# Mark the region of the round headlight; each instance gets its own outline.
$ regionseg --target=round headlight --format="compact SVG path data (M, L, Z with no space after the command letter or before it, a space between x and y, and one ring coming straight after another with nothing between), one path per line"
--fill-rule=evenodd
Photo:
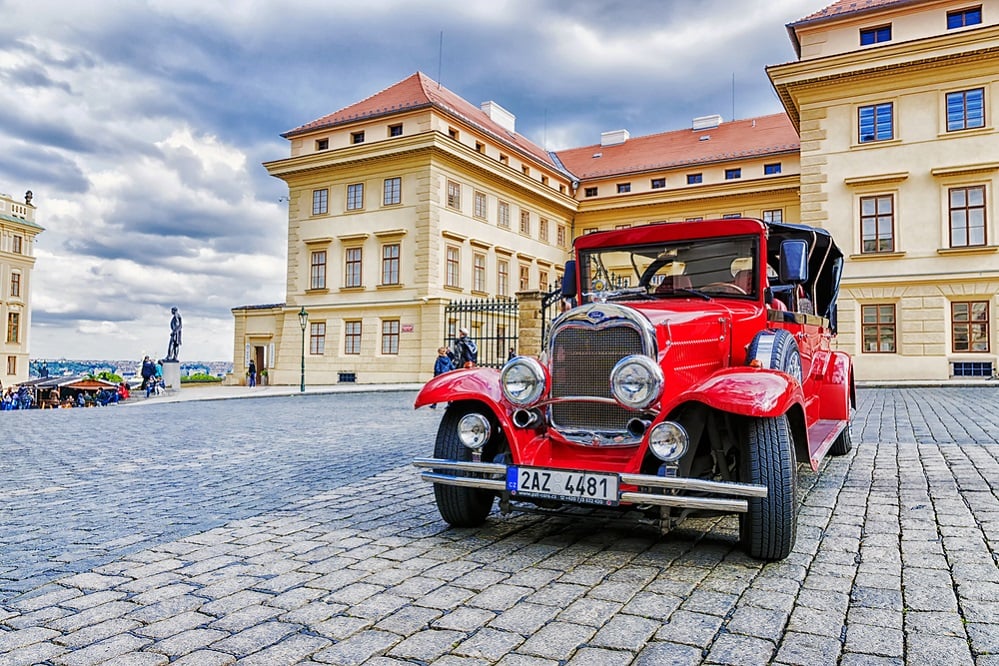
M613 368L610 375L611 393L616 400L626 407L634 409L643 409L651 405L661 396L664 380L662 370L653 360L645 356L633 355L621 359Z
M546 388L546 377L544 369L538 361L531 357L524 357L518 356L508 362L501 371L500 381L504 397L510 402L517 405L530 405L538 401L544 393Z
M689 440L687 432L679 423L664 421L653 428L649 435L649 446L655 456L665 462L673 462L680 459L687 452Z
M491 434L491 426L489 420L481 414L477 413L470 413L465 415L459 420L457 430L459 439L463 445L471 449L477 450L482 448L488 441Z

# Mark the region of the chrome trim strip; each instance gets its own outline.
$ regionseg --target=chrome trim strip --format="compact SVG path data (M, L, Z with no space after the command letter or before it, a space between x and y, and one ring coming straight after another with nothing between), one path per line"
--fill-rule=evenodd
M637 504L650 504L654 505L742 513L748 512L748 500L667 495L655 495L643 493L629 492L620 492L620 501L625 502L631 502Z
M438 474L428 471L421 472L421 477L425 480L445 485L487 489L497 491L501 491L505 490L505 480L487 479L472 477L457 477L446 475Z
M662 477L649 475L622 473L618 475L622 483L630 485L670 489L679 489L739 496L765 498L768 493L767 486L732 482L716 481L682 477Z
M492 474L501 474L505 476L507 468L505 464L453 460L430 458L418 458L413 461L413 466L420 468L428 468Z

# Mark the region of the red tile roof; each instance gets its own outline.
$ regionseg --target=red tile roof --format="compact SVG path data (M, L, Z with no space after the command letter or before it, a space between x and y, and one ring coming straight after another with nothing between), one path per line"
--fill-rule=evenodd
M456 94L421 72L417 72L411 76L363 100L282 134L285 139L317 130L422 108L435 107L461 119L506 144L525 153L549 165L555 165L546 151L521 135L507 130L493 120L485 113Z
M790 24L789 27L826 19L848 15L886 7L893 5L911 3L912 0L840 0L827 7Z
M595 145L559 151L557 156L567 169L580 179L589 179L640 172L789 152L800 151L799 137L786 114L775 114L761 117L722 123L715 128L700 130L686 129L628 139L625 143L609 146Z

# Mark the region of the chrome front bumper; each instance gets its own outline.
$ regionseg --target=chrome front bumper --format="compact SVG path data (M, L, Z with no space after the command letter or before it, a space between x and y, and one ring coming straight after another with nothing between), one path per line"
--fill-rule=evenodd
M654 489L694 491L715 494L719 497L707 497L667 494L663 495L636 491L620 491L619 503L642 504L741 513L748 512L748 500L739 498L766 498L768 491L767 486L759 485L688 478L666 477L639 474L619 473L620 484ZM424 480L438 484L485 489L501 493L506 492L506 477L508 466L504 464L450 460L431 458L420 458L413 461L415 467L423 469L421 476ZM446 472L466 472L488 475L492 478L460 476Z

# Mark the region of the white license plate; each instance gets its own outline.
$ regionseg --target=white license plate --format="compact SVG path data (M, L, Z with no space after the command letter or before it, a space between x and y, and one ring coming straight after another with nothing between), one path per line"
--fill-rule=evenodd
M617 505L619 501L618 492L619 481L617 475L585 472L511 466L507 470L506 489L516 496L554 499L584 504L593 504L606 506Z

